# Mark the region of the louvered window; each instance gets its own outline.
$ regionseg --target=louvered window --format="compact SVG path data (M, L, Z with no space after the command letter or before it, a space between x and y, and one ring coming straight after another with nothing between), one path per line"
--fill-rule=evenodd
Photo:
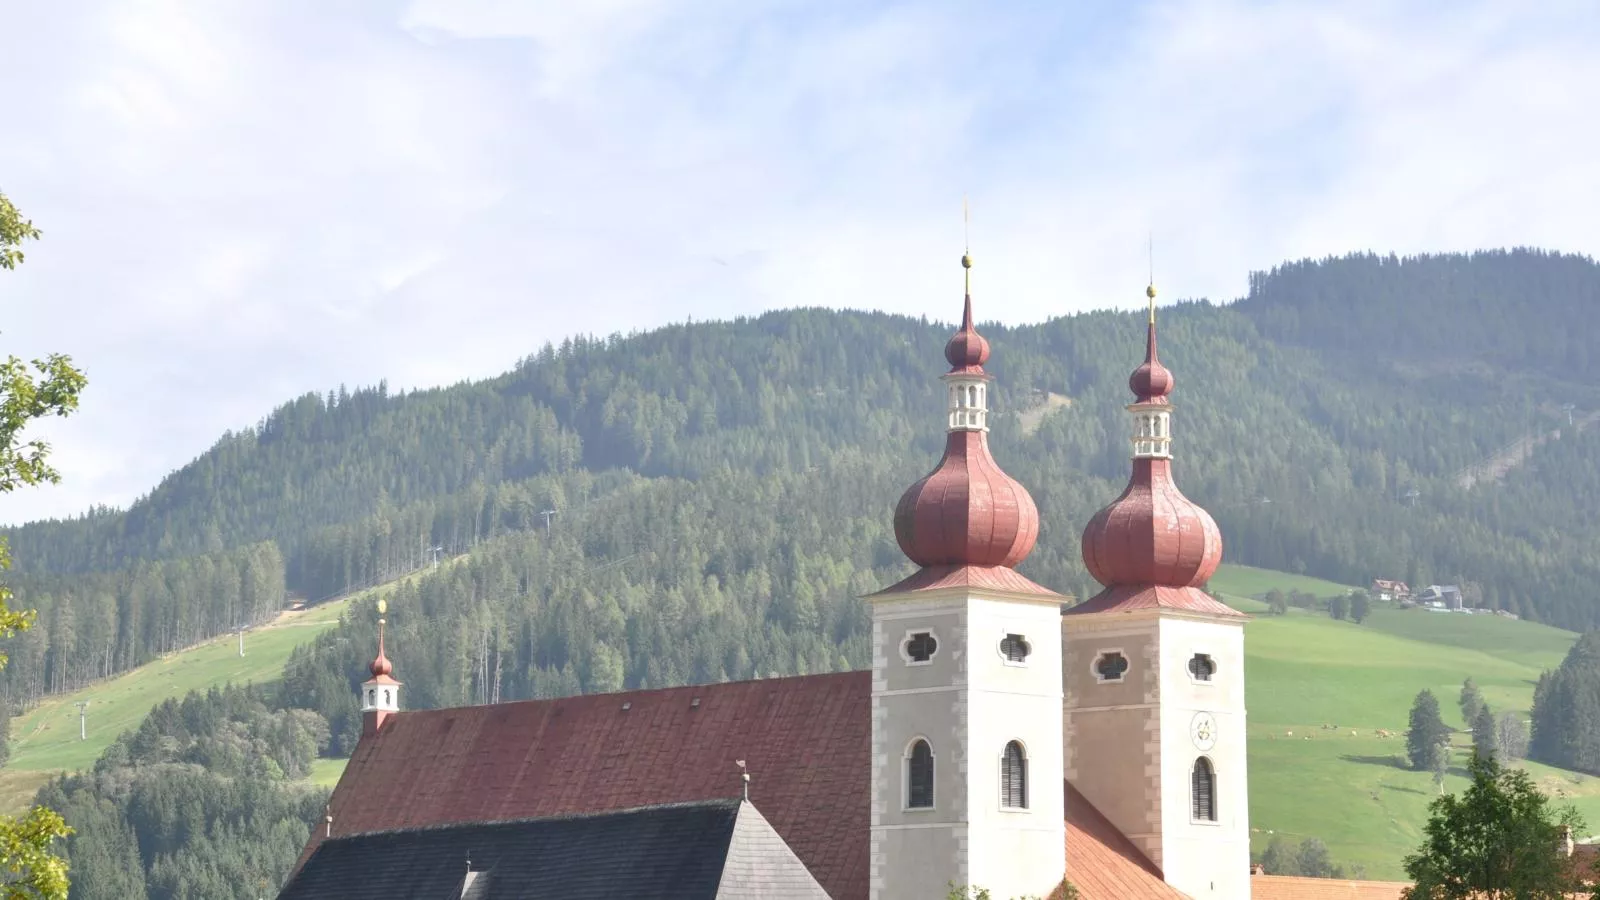
M928 662L937 651L938 647L938 640L929 632L920 632L910 635L905 644L905 652L908 659L914 662Z
M1027 759L1022 745L1016 741L1011 741L1006 745L1002 761L1001 794L1002 807L1025 810L1028 806L1027 781Z
M907 761L907 792L909 808L932 808L934 804L934 762L930 745L924 740L918 740L913 745Z
M1108 652L1102 654L1095 663L1095 671L1100 681L1105 682L1121 681L1129 666L1129 662L1121 652Z
M1007 662L1014 663L1025 663L1031 652L1031 647L1022 634L1007 634L1000 643L1000 649Z
M1217 821L1216 792L1216 774L1209 759L1202 757L1196 760L1192 773L1192 816L1197 821Z

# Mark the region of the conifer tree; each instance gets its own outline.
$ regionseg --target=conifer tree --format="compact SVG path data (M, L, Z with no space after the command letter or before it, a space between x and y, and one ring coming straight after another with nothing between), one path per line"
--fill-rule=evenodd
M1472 722L1472 731L1474 752L1487 757L1497 757L1498 753L1496 720L1487 704L1482 704Z
M1437 699L1431 691L1424 689L1415 698L1411 712L1407 734L1407 754L1412 767L1419 771L1428 771L1434 768L1451 732L1442 719Z
M1475 721L1484 704L1480 690L1470 676L1464 682L1460 693L1459 704L1464 722L1470 727Z

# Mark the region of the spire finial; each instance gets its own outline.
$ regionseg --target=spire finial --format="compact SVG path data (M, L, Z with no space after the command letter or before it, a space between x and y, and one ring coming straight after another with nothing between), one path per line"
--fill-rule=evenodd
M376 609L379 614L378 623L378 654L370 666L370 670L373 676L388 675L392 670L392 664L386 656L385 639L385 632L387 603L385 598L380 597L376 603Z
M736 765L741 769L742 795L743 802L749 802L750 776L744 759L736 760Z
M1149 273L1147 284L1146 295L1149 302L1149 322L1152 327L1155 323L1155 300L1157 292L1153 282L1153 233L1149 236L1147 245Z
M964 271L965 287L965 293L970 296L970 270L972 266L972 261L970 253L970 221L967 197L963 195L963 237L964 251L961 261Z

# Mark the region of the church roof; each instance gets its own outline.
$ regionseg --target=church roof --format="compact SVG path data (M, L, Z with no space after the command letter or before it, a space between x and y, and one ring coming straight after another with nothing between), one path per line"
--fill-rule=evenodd
M700 803L667 805L607 813L369 833L325 840L280 896L280 900L501 900L529 897L558 897L564 900L677 898L719 900L827 900L827 895L755 808L734 798Z
M1404 890L1412 885L1408 883L1317 878L1294 876L1254 875L1251 879L1251 900L1401 900Z
M871 765L871 672L859 671L459 708L407 711L392 716L377 733L362 737L330 801L333 836L598 812L726 798L740 789L738 760L744 760L751 775L750 800L833 899L867 898L869 880ZM1161 882L1154 867L1081 795L1067 786L1067 874L1086 900L1178 900L1184 896ZM324 841L324 828L316 828L302 856L302 867Z

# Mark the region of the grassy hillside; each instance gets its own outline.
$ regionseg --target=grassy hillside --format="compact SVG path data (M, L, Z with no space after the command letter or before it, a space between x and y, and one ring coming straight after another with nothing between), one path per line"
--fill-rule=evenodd
M1546 626L1485 615L1443 614L1378 605L1363 625L1336 621L1321 613L1292 610L1286 616L1266 616L1254 596L1274 587L1309 591L1324 598L1347 587L1244 567L1226 566L1210 584L1239 608L1257 614L1246 630L1251 818L1257 850L1276 833L1295 840L1313 836L1327 842L1337 862L1363 865L1371 878L1402 878L1401 859L1418 845L1429 802L1437 795L1430 774L1406 769L1403 736L1412 699L1424 687L1438 695L1447 722L1462 729L1457 700L1462 681L1470 675L1495 711L1527 711L1539 672L1557 665L1577 635ZM1600 780L1528 763L1546 793L1573 802L1593 826L1600 826ZM1457 734L1458 759L1445 790L1460 790L1469 735ZM1396 734L1387 740L1376 736L1379 728Z
M172 654L131 671L71 693L53 696L11 722L12 758L0 774L0 814L15 812L29 804L38 788L56 774L86 768L123 732L137 727L154 705L168 699L226 684L263 683L278 680L292 651L338 623L341 613L353 602L393 588L392 583L305 610L284 612L270 624L245 634L245 656L239 656L237 637L230 635ZM331 784L343 766L343 761L327 761L312 775L313 782ZM78 701L89 702L85 738L80 740ZM321 775L326 770L333 772L329 781Z

